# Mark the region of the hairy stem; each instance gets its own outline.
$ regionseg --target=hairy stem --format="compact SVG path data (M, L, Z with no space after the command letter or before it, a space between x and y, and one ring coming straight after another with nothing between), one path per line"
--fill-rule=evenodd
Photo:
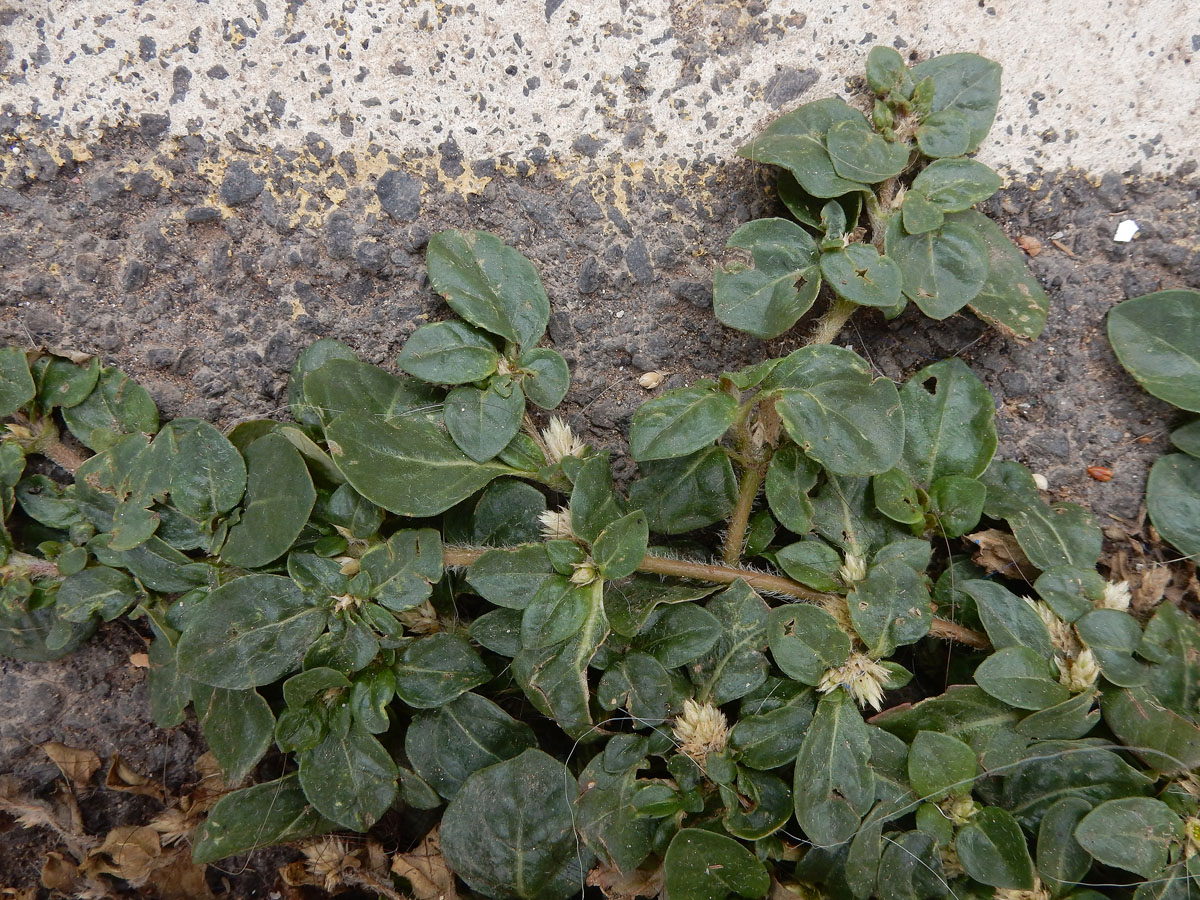
M725 565L708 564L647 554L637 568L642 573L678 577L720 584L730 584L741 579L754 589L810 602L819 602L840 597L816 591L787 578ZM935 617L930 631L931 635L985 650L991 646L986 636L947 620ZM470 565L487 551L475 548L445 547L443 553L446 567L460 567Z
M764 478L764 470L761 465L746 468L743 473L737 502L730 521L723 548L723 561L728 566L736 566L741 560L749 518Z
M838 297L833 301L828 309L818 322L815 331L807 344L811 345L827 345L832 343L858 307L857 305Z
M8 558L4 566L0 567L0 575L11 577L15 575L19 575L33 579L56 578L61 577L56 563L52 561L43 559L15 550L9 553Z
M84 455L74 448L55 437L38 448L38 452L71 474L73 476L88 457Z

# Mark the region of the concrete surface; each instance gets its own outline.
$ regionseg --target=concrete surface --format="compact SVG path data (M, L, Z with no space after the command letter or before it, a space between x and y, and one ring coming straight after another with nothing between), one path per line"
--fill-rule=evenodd
M167 133L286 148L321 139L336 153L376 142L394 154L418 153L452 140L466 159L586 156L642 160L723 159L778 112L844 87L846 76L860 75L868 48L882 42L922 56L969 49L989 56L1005 65L999 118L979 157L994 165L1024 171L1035 165L1120 173L1139 163L1144 173L1168 172L1197 154L1195 122L1200 113L1200 2L1189 0L905 0L822 4L760 0L481 0L471 3L394 0L0 0L0 105L9 121L6 168L20 165L21 155L58 137L77 147L122 124L168 115Z

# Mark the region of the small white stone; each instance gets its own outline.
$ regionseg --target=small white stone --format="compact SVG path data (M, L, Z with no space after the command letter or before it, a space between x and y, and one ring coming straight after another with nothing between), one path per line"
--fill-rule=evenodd
M1032 477L1038 489L1042 491L1048 490L1049 486L1047 478L1043 475L1035 472Z
M623 318L624 314L624 310L618 310L615 314L615 318L619 319Z
M1140 229L1134 220L1128 219L1120 222L1117 227L1113 240L1116 242L1130 242Z

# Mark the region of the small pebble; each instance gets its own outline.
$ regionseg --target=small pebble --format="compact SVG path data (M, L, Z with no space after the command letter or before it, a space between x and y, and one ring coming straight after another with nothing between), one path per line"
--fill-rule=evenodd
M665 378L665 374L657 371L649 371L640 376L638 380L639 385L644 389L651 390L661 385Z

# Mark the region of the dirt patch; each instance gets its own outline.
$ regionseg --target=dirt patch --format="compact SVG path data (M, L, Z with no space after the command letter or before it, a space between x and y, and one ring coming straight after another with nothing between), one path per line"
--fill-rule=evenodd
M159 141L152 129L111 134L86 162L35 165L24 175L11 170L0 191L0 334L5 342L93 351L147 385L167 417L200 416L221 424L281 413L287 373L301 348L320 336L345 340L368 362L388 365L414 327L445 312L424 276L423 249L431 233L446 227L491 229L533 259L553 301L548 341L572 366L572 387L563 410L590 442L622 453L630 416L649 395L636 380L649 369L667 373L662 390L796 348L802 333L764 344L718 325L711 313L711 271L729 234L744 220L777 213L765 170L745 162L697 162L655 167L546 158L465 161L452 142L420 158L399 158L373 145L360 154L335 155L320 142L263 156L244 144ZM889 324L866 312L841 336L884 374L899 379L938 359L958 354L986 381L998 404L1002 451L1046 476L1057 495L1089 506L1103 523L1137 517L1149 462L1164 450L1174 411L1138 390L1117 364L1103 334L1103 316L1117 301L1160 288L1200 285L1200 180L1185 170L1171 178L1053 173L1014 176L985 209L1033 252L1029 262L1054 301L1044 337L1025 345L989 331L968 315L933 325L910 313ZM107 627L77 655L52 665L0 661L0 767L36 794L48 791L59 772L37 745L48 740L120 755L171 793L188 783L203 745L191 724L164 733L150 724L143 672L129 663L145 642L131 626ZM0 871L13 887L34 884L52 838L0 818ZM97 834L118 824L141 824L155 809L151 799L95 790L79 797L87 826ZM232 882L236 897L272 886L277 855L262 855ZM1128 245L1112 241L1118 221L1135 220L1141 230ZM1113 470L1112 481L1099 483L1086 474L1096 464Z

